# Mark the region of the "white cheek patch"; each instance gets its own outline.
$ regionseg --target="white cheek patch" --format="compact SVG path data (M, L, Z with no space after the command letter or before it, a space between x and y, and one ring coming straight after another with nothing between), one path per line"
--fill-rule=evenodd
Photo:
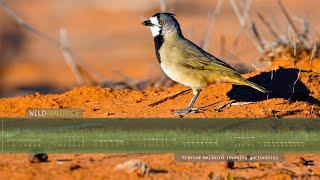
M160 26L158 21L157 17L151 17L150 20L152 24L155 24L152 26L150 26L151 31L153 36L154 37L158 36L160 33L161 28L158 26Z
M157 26L150 26L151 31L153 36L154 37L158 36L160 34L160 30L162 30Z

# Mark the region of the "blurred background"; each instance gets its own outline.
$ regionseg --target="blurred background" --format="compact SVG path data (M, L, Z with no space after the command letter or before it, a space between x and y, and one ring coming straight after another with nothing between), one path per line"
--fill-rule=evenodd
M161 11L161 6L159 0L119 0L115 1L107 0L93 0L89 1L79 0L28 0L28 2L21 0L7 0L5 6L10 8L27 23L50 37L60 41L60 31L63 27L68 34L68 45L76 55L80 57L90 73L94 74L97 82L116 81L121 81L126 78L135 81L160 78L162 73L155 56L153 40L149 29L141 25L141 22L156 13ZM56 93L65 91L79 85L67 63L60 48L51 44L17 23L5 10L1 5L0 15L0 97L9 97L37 93ZM206 48L209 52L231 64L238 64L247 72L266 69L270 65L265 61L260 61L261 54L247 33L250 23L241 29L241 24L229 0L224 0L219 14L215 18L211 28L208 24L219 0L165 0L166 12L174 12L180 23L184 36L199 44L208 30ZM277 0L261 0L250 2L249 17L255 24L261 35L268 41L273 38L257 17L257 10L265 17L280 34L288 35L288 23L280 9ZM282 0L297 26L301 27L301 19L307 18L312 28L312 36L316 37L320 29L320 1L310 0ZM245 3L249 1L233 0L242 13L241 3Z

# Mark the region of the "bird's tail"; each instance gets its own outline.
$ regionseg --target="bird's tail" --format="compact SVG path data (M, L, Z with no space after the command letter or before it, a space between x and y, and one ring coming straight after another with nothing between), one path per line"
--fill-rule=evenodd
M267 89L252 82L247 80L245 80L245 85L249 86L263 93L268 94L269 92Z
M261 92L266 94L270 92L265 88L256 84L257 83L254 83L242 77L238 77L240 78L234 79L234 82L232 83L240 85L245 85L253 88Z

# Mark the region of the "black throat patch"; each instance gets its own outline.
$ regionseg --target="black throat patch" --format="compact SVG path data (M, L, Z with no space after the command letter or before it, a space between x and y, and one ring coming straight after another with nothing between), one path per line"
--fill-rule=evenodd
M162 35L161 34L161 29L159 35L155 36L154 39L155 45L156 55L159 63L161 63L160 51L159 53L159 51L164 41L164 39Z

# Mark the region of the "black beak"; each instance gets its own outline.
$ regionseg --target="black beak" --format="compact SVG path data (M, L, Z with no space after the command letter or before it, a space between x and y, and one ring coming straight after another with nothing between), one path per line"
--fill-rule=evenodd
M147 26L153 26L152 22L149 20L145 20L147 21L144 21L140 24Z

